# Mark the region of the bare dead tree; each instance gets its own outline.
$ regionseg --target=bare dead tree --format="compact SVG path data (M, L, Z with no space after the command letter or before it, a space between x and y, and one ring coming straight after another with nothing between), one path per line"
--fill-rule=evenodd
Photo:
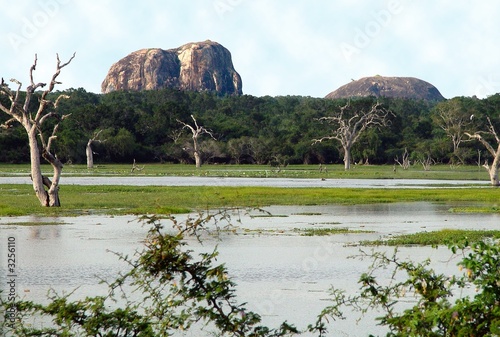
M106 140L99 139L100 134L104 130L95 131L93 137L88 140L86 147L87 168L91 170L94 166L94 162L93 157L94 153L92 148L92 144L105 142Z
M425 172L426 171L430 171L433 164L435 164L435 160L430 156L430 154L424 159L419 159L418 161L422 166Z
M216 140L211 130L205 128L205 127L198 125L197 121L193 115L190 115L194 123L194 126L181 121L177 119L178 122L183 125L183 129L188 129L192 132L193 147L192 151L195 159L196 168L200 168L202 164L201 150L200 149L198 139L202 134L208 134L212 139Z
M62 162L58 159L56 154L52 152L52 146L55 139L60 123L70 115L57 113L56 109L60 100L70 96L60 95L54 100L49 100L48 95L53 91L56 84L61 84L56 80L62 69L70 63L74 58L75 54L65 63L61 63L58 53L57 58L56 70L51 79L47 89L41 92L38 105L38 109L32 113L29 109L31 101L37 89L46 87L46 83L34 83L34 75L37 65L37 54L29 71L30 79L30 85L26 88L26 92L23 103L21 100L21 93L22 83L14 78L10 80L17 85L17 89L11 90L8 85L2 78L0 86L0 94L7 96L10 100L10 107L5 106L0 103L0 110L12 117L4 123L4 127L9 127L12 123L17 122L21 124L26 131L29 141L31 168L31 177L35 193L42 206L51 207L55 207L60 206L59 193L59 182L63 166ZM41 167L41 157L51 164L53 171L52 180L42 174ZM55 124L51 127L51 131L47 132L43 125L50 119L55 120Z
M500 180L499 182L498 172L500 164L500 138L494 126L489 117L487 117L488 124L487 131L477 131L472 134L467 132L463 133L471 139L475 139L479 141L487 150L493 157L493 161L490 166L486 160L483 166L488 172L490 177L490 181L493 186L500 186ZM493 137L497 143L497 148L495 149L494 145L484 138L484 135L488 135Z
M411 163L409 159L409 154L407 148L405 148L405 150L400 161L398 156L395 157L395 162L405 170L409 169L411 164Z
M344 164L345 170L349 170L351 163L351 151L352 147L357 141L363 132L370 127L377 127L386 126L389 122L388 118L391 113L383 107L381 103L377 102L371 106L368 110L355 108L349 101L346 105L340 108L340 113L335 116L322 117L318 120L330 123L333 127L331 135L313 140L313 144L327 140L338 140L343 148L344 154Z
M130 173L133 173L135 171L140 171L144 170L145 166L144 164L142 167L141 167L136 164L136 160L134 158L133 163Z

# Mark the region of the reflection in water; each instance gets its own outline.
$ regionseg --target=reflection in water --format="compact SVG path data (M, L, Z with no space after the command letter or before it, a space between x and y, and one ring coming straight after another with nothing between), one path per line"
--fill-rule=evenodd
M348 206L273 206L266 210L283 217L256 217L242 216L239 233L224 235L220 239L208 238L202 246L195 240L188 240L189 248L197 252L211 252L216 245L220 253L218 262L225 263L237 286L238 300L248 303L248 307L263 315L264 323L275 326L285 320L298 324L302 328L315 320L317 314L328 304L330 286L356 293L359 289L358 278L366 269L369 262L348 258L359 253L359 248L348 244L367 239L375 239L389 235L447 228L497 229L499 216L492 214L457 214L447 212L451 205L439 205L428 203L403 203ZM29 300L44 301L47 292L51 287L60 292L73 290L79 286L76 296L93 296L105 293L105 287L98 284L100 278L110 280L127 267L109 250L130 255L141 248L146 229L129 217L88 216L84 217L57 219L65 225L23 226L10 227L6 222L33 221L29 218L7 219L0 220L0 242L4 243L8 235L15 235L18 243L19 283L20 294ZM449 260L450 254L446 249L418 248L404 248L399 255L422 260L428 258L441 270L451 274L457 271L456 262ZM333 335L360 336L368 331L378 333L373 323L373 312L361 325L357 325L354 317L346 321L336 322L332 330ZM337 235L325 237L307 237L298 235L293 229L328 227L334 226L373 231L373 233ZM5 268L5 259L1 260L2 275Z
M29 227L30 231L30 236L29 234L30 239L42 240L49 239L55 239L60 237L60 226L45 226L41 225L43 226L31 226Z

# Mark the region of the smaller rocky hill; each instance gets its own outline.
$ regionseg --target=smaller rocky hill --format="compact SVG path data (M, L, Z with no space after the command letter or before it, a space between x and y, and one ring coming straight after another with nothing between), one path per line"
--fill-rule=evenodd
M133 90L137 91L158 89L167 87L193 91L212 91L220 94L237 95L242 95L242 81L240 76L234 68L230 52L219 43L208 40L203 42L189 43L177 48L166 50L155 48L138 50L128 55L112 65L101 86L102 93L107 93L117 90Z
M429 83L419 79L411 77L393 77L376 76L372 77L367 77L355 80L347 84L328 94L326 98L334 99L339 98L365 97L370 96L380 97L399 98L436 101L444 100L444 98L436 87Z

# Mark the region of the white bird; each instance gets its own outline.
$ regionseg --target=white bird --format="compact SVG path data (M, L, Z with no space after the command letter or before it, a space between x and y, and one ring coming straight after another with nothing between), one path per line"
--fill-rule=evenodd
M473 113L470 117L471 122L474 117L474 115Z

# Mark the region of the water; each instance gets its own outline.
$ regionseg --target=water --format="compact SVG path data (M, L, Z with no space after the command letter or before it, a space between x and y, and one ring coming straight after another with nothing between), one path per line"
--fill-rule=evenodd
M469 185L478 185L489 186L489 182L485 181L457 180L452 180L404 179L328 179L324 180L318 179L264 178L200 177L144 176L135 176L125 177L121 176L95 177L82 177L62 176L59 184L63 185L120 185L143 186L253 186L276 187L313 187L336 188L342 187L348 188L431 188L446 185L460 187ZM0 184L31 184L30 178L22 176L12 176L8 177L0 177Z
M340 206L275 206L265 209L275 216L263 217L263 213L253 212L254 217L240 213L241 223L232 221L238 227L237 234L224 234L219 238L207 237L202 246L194 239L189 239L189 248L199 252L212 251L217 244L220 255L217 262L225 263L233 280L237 283L238 300L248 303L248 308L262 314L265 323L275 327L286 319L302 328L315 321L317 315L329 302L329 289L332 285L353 294L360 290L356 280L367 269L368 262L347 258L360 252L354 244L358 241L406 233L436 230L444 228L479 229L498 229L499 216L492 214L457 214L446 211L454 205L423 203L412 203ZM132 255L141 245L147 230L131 216L82 216L52 219L30 217L0 218L1 268L5 276L6 258L5 245L9 236L15 237L17 248L18 280L17 293L25 299L45 302L47 291L52 288L61 293L75 290L75 296L92 296L105 293L105 286L97 284L99 279L112 280L118 272L127 268L111 251ZM402 248L400 256L420 260L429 258L446 273L457 272L456 261L449 261L450 253L445 249L420 248ZM361 325L357 325L353 317L346 321L337 321L331 329L334 335L357 336L382 330L373 324L374 312ZM332 226L360 230L373 231L373 233L336 235L325 237L307 237L298 235L294 229L328 227ZM20 226L20 222L51 222L59 224L39 226ZM233 221L238 218L238 214L232 214Z

